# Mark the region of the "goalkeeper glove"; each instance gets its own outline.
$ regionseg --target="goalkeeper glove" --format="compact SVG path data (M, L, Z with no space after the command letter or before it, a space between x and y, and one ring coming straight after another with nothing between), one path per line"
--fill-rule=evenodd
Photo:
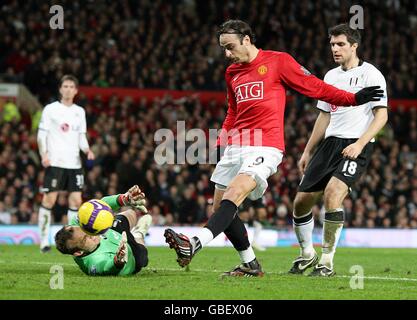
M129 206L138 210L144 213L148 212L147 208L144 206L146 205L145 194L140 190L139 186L136 185L132 187L124 194L123 194L121 198L124 206Z
M380 86L369 86L371 87L366 87L362 89L355 94L355 98L357 105L361 105L371 101L379 101L384 95L384 90L380 89L379 90Z
M114 258L114 263L117 268L123 268L124 266L128 261L128 251L127 240L127 236L125 231L123 231L122 234L122 238L115 255Z

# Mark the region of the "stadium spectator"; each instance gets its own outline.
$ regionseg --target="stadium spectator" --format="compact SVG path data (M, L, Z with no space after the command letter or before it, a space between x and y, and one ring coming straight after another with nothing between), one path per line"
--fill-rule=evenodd
M18 122L21 120L21 116L19 110L16 105L13 101L7 101L6 103L2 103L0 100L0 114L2 115L0 119L0 123L9 122Z
M417 157L411 146L414 142L409 139L409 133L399 129L397 111L392 111L388 124L377 139L370 166L362 178L355 185L352 192L343 204L345 208L351 208L346 215L345 227L364 227L364 223L355 222L355 212L368 211L356 200L360 198L369 199L371 194L374 198L370 200L377 208L378 215L374 227L396 227L394 206L397 202L400 195L405 195L407 202L416 204L417 182ZM12 213L17 210L18 204L27 192L34 194L30 201L34 208L40 204L38 190L44 180L36 145L28 142L37 137L29 128L20 127L18 123L7 123L0 129L0 198L4 203L8 211ZM288 209L289 216L279 224L279 228L291 228L292 200L301 177L295 165L306 143L304 136L304 129L293 132L292 128L302 126L311 131L317 115L312 107L297 109L294 100L288 103L287 111L290 116L286 124L286 132L291 132L288 136L288 147L286 161L281 165L282 170L270 178L270 186L265 193L268 224L276 226L277 209L283 202ZM86 184L82 192L85 198L98 194L95 198L100 198L104 195L124 191L118 189L118 177L115 171L116 164L122 155L119 150L118 138L123 127L117 129L114 122L109 122L109 125L95 126L99 118L89 123L90 128L97 127L95 138L90 137L92 151L100 150L92 169L86 177ZM135 114L134 119L142 129L139 146L132 158L136 159L137 171L135 180L149 196L149 203L159 205L160 200L157 195L151 195L157 177L162 168L153 165L153 152L144 149L143 141L153 141L154 131L146 125L141 115ZM178 224L178 203L187 186L182 172L189 170L188 166L171 166L167 171L169 190L164 209L160 210L160 218ZM209 202L213 192L213 186L207 183L207 177L211 175L212 168L208 165L199 167L196 173L197 177L193 183L196 197L201 193L206 199L206 218L209 214ZM9 143L11 139L9 132L19 131L17 145L29 155L29 162L20 160L20 153L15 153ZM156 112L170 105L176 106L175 100L167 99L154 103L148 100L150 112ZM414 108L405 109L399 112L403 118L409 119L408 127L417 125ZM176 123L171 121L168 113L159 117L163 127L175 130ZM400 154L411 161L401 174L396 167L400 162ZM21 182L17 195L6 186L13 185L15 178L20 178ZM320 227L320 205L313 209L316 226ZM186 110L183 116L186 121L197 121L192 113ZM7 170L9 163L14 163L24 170L16 170L11 166L11 172ZM114 160L108 161L107 152L112 147ZM214 110L222 106L203 105L203 108ZM195 98L187 102L192 110L196 103ZM410 213L409 228L415 220ZM220 125L218 120L214 120L213 127ZM408 183L396 184L401 178ZM107 103L101 100L100 104L104 109ZM121 104L122 100L116 99L116 105ZM142 108L139 101L134 107ZM165 219L168 212L173 218ZM110 146L106 145L106 140L111 142ZM87 103L94 104L93 99ZM347 206L346 201L352 202ZM390 161L394 168L390 168ZM114 162L113 166L107 164ZM21 139L27 139L24 143Z
M324 41L328 27L349 19L349 8L345 2L320 0L313 3L304 1L282 1L252 2L241 0L229 1L227 7L220 1L147 1L119 1L87 2L80 5L76 2L65 0L60 3L66 12L64 29L59 31L49 28L49 7L47 3L39 6L35 0L25 1L10 0L3 4L0 16L2 35L0 39L0 74L4 74L4 81L23 81L33 91L39 94L44 105L54 95L55 87L63 74L70 73L79 78L81 85L114 86L124 86L138 88L154 88L224 90L226 86L222 80L225 67L215 38L211 36L213 27L225 18L239 18L257 26L258 44L265 49L285 51L299 58L299 62L321 78L333 62ZM413 0L403 0L399 6L393 7L387 2L370 1L363 5L365 20L365 34L364 41L370 44L363 52L364 59L374 61L376 66L390 79L388 90L393 98L404 98L414 96L416 91L417 65L417 47L415 43L417 9Z
M56 95L55 88L62 74L70 72L80 77L81 85L94 85L95 80L104 86L115 82L114 70L121 64L125 72L120 76L127 87L146 88L156 70L160 69L152 81L172 89L193 88L198 83L199 88L224 91L223 77L225 66L215 37L211 37L213 27L225 17L239 17L262 29L258 43L265 48L287 51L300 59L312 73L322 76L333 62L326 43L328 26L347 20L348 7L338 5L339 1L330 2L321 0L310 3L303 1L274 1L260 2L230 1L235 6L226 6L220 1L142 1L138 7L129 1L95 3L86 1L81 7L72 1L62 1L63 7L73 13L65 17L65 30L49 29L49 4L38 6L35 0L24 1L10 0L3 4L0 13L0 81L13 82L23 81L46 105ZM120 192L118 178L115 172L116 164L122 156L121 148L125 147L125 141L118 141L123 129L128 128L132 146L139 149L129 156L135 160L135 181L151 196L149 203L159 205L160 199L150 193L162 168L155 166L153 157L155 128L160 127L175 130L176 120L205 125L202 119L191 111L200 109L210 128L219 128L225 112L224 107L212 102L204 105L196 98L187 97L180 103L169 97L152 100L144 97L138 102L129 102L115 96L109 102L99 96L89 99L80 93L77 98L78 104L85 107L91 148L97 156L93 168L101 173L87 178L83 192L86 198ZM346 227L367 225L360 216L356 221L355 211L362 212L364 217L368 210L358 200L366 188L370 191L362 195L377 207L376 227L397 227L395 207L400 195L406 195L409 218L408 227L415 227L417 217L411 211L412 204L416 205L417 175L417 133L416 106L409 108L401 107L390 113L389 124L378 136L370 166L346 201L351 201L351 212L344 221ZM363 54L365 58L374 63L388 79L388 92L391 98L398 98L394 89L400 81L400 96L416 98L417 61L416 24L412 17L417 15L417 9L414 0L405 0L393 7L386 2L369 1L364 7L366 17L379 17L365 20L364 43L370 44ZM0 200L12 215L27 192L35 194L30 201L35 212L41 201L38 192L43 180L43 172L37 152L36 135L19 122L13 121L0 125ZM285 129L288 145L287 156L278 173L270 178L270 185L265 194L267 198L268 223L274 224L278 207L288 198L293 199L300 179L296 164L304 148L317 116L311 107L311 101L298 97L287 104ZM183 173L189 166L168 168L168 183L177 187L176 195L168 197L167 202L177 202L187 186ZM29 62L20 72L7 63L9 56L24 50ZM167 205L159 210L160 218L170 224L178 224L178 211ZM197 197L200 192L199 184L207 185L202 174L211 175L212 168L200 166L194 183ZM117 110L124 114L126 108L133 112L118 123L106 115L115 115ZM214 192L210 183L203 193L206 198L207 218L210 214L209 198ZM312 209L316 227L320 225L320 205ZM29 164L15 151L25 149L34 164ZM18 178L22 180L17 190L7 189ZM8 173L8 164L13 162L25 171L14 169ZM401 169L400 153L409 163ZM195 4L193 9L183 10L187 3ZM281 222L280 227L291 228L290 224ZM292 206L291 200L286 206L291 214ZM36 114L32 118L36 129Z
M181 200L179 204L179 208L178 210L179 214L178 218L178 222L185 225L196 224L199 220L199 205L197 201L193 197L193 190L191 187L187 187L184 192Z
M18 207L14 215L15 219L14 223L21 223L36 224L37 222L37 216L33 211L32 207L27 199L23 199L18 203Z
M0 201L0 224L11 224L12 222L12 216L11 212L7 210L5 206L3 201Z

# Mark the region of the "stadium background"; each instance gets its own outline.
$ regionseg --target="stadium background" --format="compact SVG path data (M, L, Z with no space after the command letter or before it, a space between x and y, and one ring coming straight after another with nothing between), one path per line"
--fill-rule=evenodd
M76 102L86 109L89 142L96 155L95 162L85 161L86 177L84 198L124 192L133 184L138 184L147 195L155 226L184 226L204 224L210 211L213 186L209 181L214 165L174 165L158 166L154 161L154 132L161 127L176 130L176 121L184 120L187 128L220 128L225 115L223 75L226 63L215 37L216 26L226 19L239 17L252 25L256 35L258 48L287 51L313 73L322 78L327 70L334 66L330 53L326 31L329 26L350 20L349 6L364 2L336 1L311 1L171 1L61 1L65 14L64 30L52 30L49 26L51 1L2 1L0 13L0 83L23 83L39 101L41 105L31 104L25 100L0 98L0 224L37 224L37 213L41 198L39 191L43 178L36 142L36 130L43 105L57 99L58 78L70 72L79 78L81 86ZM369 169L344 203L347 227L417 229L417 42L417 8L414 1L366 1L364 8L365 25L360 56L378 67L386 77L390 104L389 123L379 135ZM300 178L296 163L309 137L316 117L315 102L289 91L285 122L287 154L276 175L270 178L270 185L264 197L270 227L292 229L292 203ZM62 223L67 209L66 198L61 195L53 211L54 223ZM314 214L318 227L322 217L322 206L315 206Z

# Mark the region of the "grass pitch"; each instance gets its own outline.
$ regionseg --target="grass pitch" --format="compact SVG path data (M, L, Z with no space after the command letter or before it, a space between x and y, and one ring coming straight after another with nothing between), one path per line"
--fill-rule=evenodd
M298 248L269 248L264 252L257 252L257 256L267 274L262 278L231 278L221 279L220 274L238 264L240 260L233 248L206 248L195 257L188 269L182 269L177 265L175 252L167 247L149 247L149 265L136 275L124 277L92 277L84 275L70 256L63 256L54 247L49 254L40 254L38 246L12 246L0 245L0 299L29 300L33 299L50 300L72 299L83 300L87 299L144 300L258 300L301 299L324 300L346 299L351 300L396 299L417 299L417 266L413 263L416 252L414 249L365 249L339 248L335 257L336 276L332 278L316 278L286 274L298 252ZM50 289L50 282L54 275L53 265L61 265L64 273L63 289ZM361 266L363 270L363 278L359 280L356 267L351 266ZM353 289L350 284L360 288Z

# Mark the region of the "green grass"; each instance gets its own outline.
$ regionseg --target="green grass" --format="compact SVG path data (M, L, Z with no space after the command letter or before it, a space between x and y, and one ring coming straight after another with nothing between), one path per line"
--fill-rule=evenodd
M417 299L417 269L413 262L416 253L414 249L361 249L339 248L335 256L336 276L332 278L312 278L305 276L292 276L285 274L298 252L297 248L269 248L268 251L256 253L266 273L263 278L233 278L221 279L218 275L239 263L238 257L233 248L206 248L195 257L188 270L180 269L175 260L175 252L165 247L149 247L149 266L136 275L125 277L90 277L83 274L78 268L70 256L64 256L54 249L48 254L40 255L38 246L10 246L0 245L0 299L101 299L192 300L196 299L235 300L260 299L264 300L291 299L318 299L323 300L346 299L362 300L369 299ZM64 290L52 290L49 285L52 275L50 268L54 265L62 265L64 272ZM364 270L364 288L355 290L350 287L351 276L350 269L353 265L361 265Z

